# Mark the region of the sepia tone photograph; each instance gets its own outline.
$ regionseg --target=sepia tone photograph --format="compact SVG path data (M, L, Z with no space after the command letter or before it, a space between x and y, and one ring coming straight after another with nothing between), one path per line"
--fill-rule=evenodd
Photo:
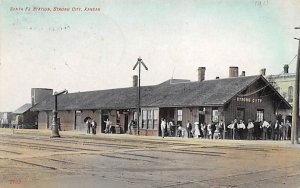
M0 0L0 188L96 188L142 187L155 188L264 187L300 187L299 67L300 63L300 0L101 0L51 0Z

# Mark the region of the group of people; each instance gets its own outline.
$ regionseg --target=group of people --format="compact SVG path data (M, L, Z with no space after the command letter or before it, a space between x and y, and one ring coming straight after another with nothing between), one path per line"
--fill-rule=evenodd
M176 126L173 122L172 120L168 121L167 121L164 119L162 119L161 122L161 134L163 138L166 136L174 136L172 137L176 136Z
M210 124L203 123L199 124L199 122L195 122L193 127L192 124L188 121L186 128L187 126L186 132L187 130L187 137L190 138L197 138L216 139L221 139L225 136L223 135L224 131L224 124L222 120L218 123L208 123Z
M92 131L92 134L96 134L97 123L96 122L94 119L87 119L85 123L87 128L87 134L90 134Z
M188 121L185 127L179 125L175 125L172 120L167 122L165 119L162 119L160 128L161 128L161 137L170 136L194 138L219 139L233 139L246 140L244 139L253 140L265 140L269 139L276 140L288 140L290 135L291 125L287 119L285 122L277 120L273 123L265 121L259 122L258 121L254 122L249 119L247 123L242 120L239 121L235 118L227 127L221 119L218 123L214 122L208 124L196 122L193 124Z
M242 140L246 139L251 140L258 140L260 139L265 140L269 139L278 140L287 140L290 138L291 124L287 119L285 122L277 120L273 123L267 121L255 122L249 119L246 125L243 120L234 119L227 127L221 119L218 123L212 122L208 124L196 122L192 124L189 120L185 127L180 125L175 125L172 120L166 121L165 119L161 119L161 124L160 128L162 137L168 136L177 137L197 138L216 139L238 139ZM90 118L86 120L87 134L96 134L97 124L95 120ZM105 133L112 133L112 122L107 119L106 122ZM132 129L136 127L136 123L133 119L128 126L128 133L132 135Z
M259 121L253 122L252 120L248 120L248 124L246 125L241 119L239 123L236 119L228 126L231 138L234 139L241 139L256 140L260 139L265 140L269 139L276 140L288 140L289 138L290 133L291 129L291 125L289 121L287 119L285 123L283 121L275 120L274 124L265 120L258 122Z
M177 137L198 138L209 138L213 139L214 138L216 139L223 138L224 126L225 126L223 122L224 121L221 121L217 124L209 124L203 123L199 124L199 122L195 122L193 126L188 120L188 122L185 127L184 127L180 125L175 125L172 120L168 121L168 122L164 119L162 119L160 129L161 127L161 135L162 137L169 136Z

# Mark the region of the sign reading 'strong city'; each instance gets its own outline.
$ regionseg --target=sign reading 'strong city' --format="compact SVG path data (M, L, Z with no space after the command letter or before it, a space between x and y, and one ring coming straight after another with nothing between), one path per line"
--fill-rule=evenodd
M241 102L254 103L262 103L262 99L252 98L242 97L238 97L236 98L237 102Z

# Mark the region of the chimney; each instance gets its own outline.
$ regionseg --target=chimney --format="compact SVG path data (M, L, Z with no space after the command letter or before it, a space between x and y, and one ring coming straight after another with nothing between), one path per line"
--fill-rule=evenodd
M284 73L287 74L288 72L289 66L290 65L286 64L284 66Z
M260 71L260 75L265 76L266 74L266 68L262 68Z
M198 81L204 81L205 79L205 72L206 68L204 67L199 67L198 70Z
M230 67L229 68L229 76L230 78L234 77L238 77L238 67L232 66Z
M242 71L241 76L241 77L245 77L245 71Z
M133 87L137 87L138 85L138 75L133 75Z

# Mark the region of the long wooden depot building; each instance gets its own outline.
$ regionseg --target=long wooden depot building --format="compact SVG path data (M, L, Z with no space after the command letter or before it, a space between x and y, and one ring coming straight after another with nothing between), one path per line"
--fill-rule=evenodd
M289 116L291 112L291 106L273 87L262 75L252 76L233 76L224 79L204 80L205 67L200 67L199 80L193 82L181 80L169 80L158 85L146 86L141 86L141 111L139 133L141 135L160 135L160 125L161 119L171 120L177 125L186 126L187 122L213 123L222 120L228 125L235 119L242 120L246 122L250 119L254 121L260 121L265 120L274 122L278 116L285 118ZM137 102L138 87L129 87L116 89L82 92L65 94L58 96L58 114L62 130L71 130L86 131L87 127L85 126L84 119L88 117L94 118L98 126L97 133L103 133L105 129L105 122L108 118L114 126L119 127L120 132L124 133L128 131L128 123L132 120L137 118ZM38 111L38 129L50 129L52 122L52 111L54 108L54 97L50 97L34 106L31 110Z

